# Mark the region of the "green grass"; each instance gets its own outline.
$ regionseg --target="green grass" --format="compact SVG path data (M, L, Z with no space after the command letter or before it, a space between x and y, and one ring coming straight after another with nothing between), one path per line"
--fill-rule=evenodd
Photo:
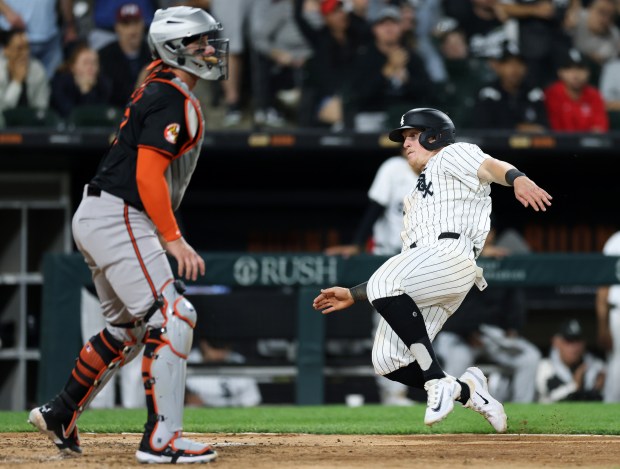
M364 434L431 434L454 433L493 433L492 427L481 416L458 405L447 419L431 428L423 424L425 405L419 404L409 408L387 407L373 404L351 409L341 405L315 406L261 406L253 408L186 408L184 430L190 432L223 433L257 432L262 433ZM540 434L620 434L620 404L582 403L563 403L550 405L526 404L506 404L506 410L509 417L509 433ZM82 432L110 433L129 432L142 433L146 410L111 409L107 410L89 410L82 415L79 426ZM22 432L35 431L27 422L27 412L0 412L0 432Z

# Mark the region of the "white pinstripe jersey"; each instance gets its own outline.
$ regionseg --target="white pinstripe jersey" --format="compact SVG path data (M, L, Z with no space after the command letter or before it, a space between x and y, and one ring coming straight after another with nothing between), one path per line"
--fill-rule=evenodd
M484 153L477 145L468 143L454 143L442 149L430 159L412 191L404 199L404 230L401 234L404 250L408 249L415 242L418 246L432 244L436 242L440 233L445 232L459 233L472 241L477 253L481 251L490 228L490 215L492 206L490 182L480 181L477 172L482 162L491 156Z

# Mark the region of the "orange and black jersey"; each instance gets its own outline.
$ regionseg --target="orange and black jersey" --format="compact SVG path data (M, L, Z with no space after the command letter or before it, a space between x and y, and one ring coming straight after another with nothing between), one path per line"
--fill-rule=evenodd
M138 152L140 148L153 150L168 157L173 162L179 159L188 160L177 164L183 174L174 169L169 169L166 176L172 201L173 209L176 209L184 192L195 167L202 139L203 127L202 115L198 101L182 82L167 68L154 71L132 95L130 103L126 107L123 121L120 125L114 142L100 164L91 184L122 199L136 208L144 211L144 205L139 192L136 177ZM158 67L158 63L151 65Z

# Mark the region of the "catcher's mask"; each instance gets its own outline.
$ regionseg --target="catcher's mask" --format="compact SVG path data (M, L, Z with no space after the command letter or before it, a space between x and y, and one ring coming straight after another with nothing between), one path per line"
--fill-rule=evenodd
M428 150L435 150L446 146L455 142L455 126L451 119L443 112L432 108L416 108L408 111L403 115L400 122L401 126L393 130L389 134L389 139L395 142L404 142L402 131L408 129L417 129L421 131L419 139L420 144ZM431 138L435 141L430 142Z
M156 11L147 36L148 42L153 58L158 58L168 65L187 71L203 79L210 80L222 80L227 78L228 72L228 39L218 37L223 28L221 24L205 11L201 9L183 6L160 9ZM208 46L211 53L205 55Z

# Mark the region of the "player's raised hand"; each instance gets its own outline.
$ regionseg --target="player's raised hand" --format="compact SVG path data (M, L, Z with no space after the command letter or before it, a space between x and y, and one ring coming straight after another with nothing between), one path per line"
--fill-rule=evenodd
M313 308L320 311L324 314L328 314L335 311L344 309L350 306L355 302L348 288L338 287L330 287L332 288L322 289L320 294L313 300Z
M551 205L552 196L543 189L537 186L531 179L526 176L516 177L514 181L514 187L515 197L526 207L531 206L536 211L546 211L546 207Z
M205 262L187 242L183 237L166 243L166 250L176 259L178 266L178 273L179 277L185 277L186 280L191 280L195 281L198 277L198 274L205 276Z

